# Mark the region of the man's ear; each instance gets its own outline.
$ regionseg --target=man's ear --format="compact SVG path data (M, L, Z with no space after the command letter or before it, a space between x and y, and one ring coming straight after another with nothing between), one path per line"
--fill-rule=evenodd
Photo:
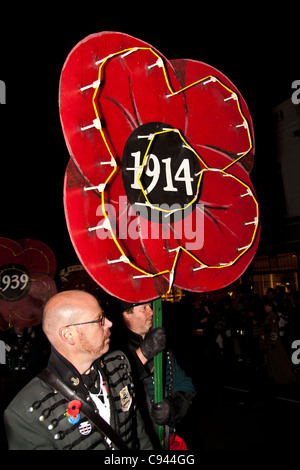
M75 343L74 339L73 338L72 334L69 328L67 327L61 327L59 330L59 335L62 341L63 341L71 345L74 345Z
M125 325L127 325L130 319L130 314L126 311L125 311L122 313L123 317L123 318Z

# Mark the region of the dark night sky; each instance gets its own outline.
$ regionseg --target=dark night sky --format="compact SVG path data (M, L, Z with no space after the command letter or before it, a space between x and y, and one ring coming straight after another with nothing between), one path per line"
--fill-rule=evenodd
M62 18L60 11L44 7L43 11L25 9L7 12L0 22L6 26L0 32L1 44L0 79L6 82L7 104L0 107L1 163L1 226L0 235L13 239L24 238L37 238L48 244L55 252L59 268L77 261L65 224L62 195L64 174L69 157L60 126L58 107L58 90L60 73L67 55L77 42L90 34L102 31L120 31L134 36L151 44L169 59L189 58L205 62L220 70L237 86L247 103L254 123L256 146L256 160L252 179L259 198L264 199L264 191L274 190L266 181L266 171L272 159L274 141L270 112L272 107L291 97L291 83L300 78L299 55L299 32L296 38L300 13L294 7L278 13L254 11L246 3L240 11L229 7L220 12L215 3L209 13L200 5L197 9L180 7L175 9L170 3L162 10L149 3L143 9L130 6L114 7L111 12L94 5L79 5L75 12ZM268 205L262 201L263 210L268 212Z

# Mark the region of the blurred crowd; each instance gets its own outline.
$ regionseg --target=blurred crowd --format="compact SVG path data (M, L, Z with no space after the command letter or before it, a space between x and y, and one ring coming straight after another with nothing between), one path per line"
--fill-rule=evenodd
M178 344L179 336L185 335L185 361L192 363L191 368L195 370L195 364L208 360L212 361L216 364L230 365L239 364L250 364L255 368L264 368L268 376L276 383L287 383L294 382L300 371L298 363L300 359L300 291L287 291L281 285L267 290L266 294L261 297L254 293L252 289L246 289L236 294L228 295L219 300L200 298L187 294L176 309L169 306L168 329L173 331L174 347ZM287 374L287 369L292 369L291 375Z

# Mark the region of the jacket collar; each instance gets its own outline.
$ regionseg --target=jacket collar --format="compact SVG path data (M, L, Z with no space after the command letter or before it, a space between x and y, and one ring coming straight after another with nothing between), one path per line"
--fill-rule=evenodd
M129 348L130 347L132 348L130 349L136 350L141 344L143 340L142 336L141 336L138 334L127 328L125 328L125 334L127 338Z
M77 392L81 392L85 395L87 394L87 390L84 384L81 376L78 370L63 356L51 345L51 352L50 357L48 363L48 368L53 372L70 388ZM95 369L100 370L100 361L99 359L93 363Z
M127 328L125 328L126 332L127 344L127 346L131 352L131 353L135 353L135 352L141 345L143 341L143 340L142 336L138 334ZM147 376L148 374L153 372L153 359L149 359L143 368L146 372L147 370ZM145 377L143 376L141 375L141 377ZM139 359L138 362L139 364Z

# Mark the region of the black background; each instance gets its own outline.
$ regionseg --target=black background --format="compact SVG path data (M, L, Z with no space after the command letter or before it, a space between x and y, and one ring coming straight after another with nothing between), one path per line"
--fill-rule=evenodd
M21 238L36 238L48 244L56 254L58 269L78 261L68 235L63 208L63 179L69 157L60 126L58 103L58 92L60 73L67 55L78 42L89 34L104 31L120 31L134 36L151 44L169 59L188 58L208 63L222 72L235 84L247 102L254 123L256 154L252 177L261 207L262 221L262 244L268 245L273 227L280 222L280 212L278 208L283 202L274 181L269 176L269 170L274 163L275 142L271 114L271 108L292 96L292 82L300 78L299 7L280 6L278 13L274 7L267 9L262 5L263 11L251 4L240 4L239 8L214 4L210 8L202 4L179 5L147 3L147 5L126 3L108 6L99 2L95 4L65 4L56 7L49 3L30 7L26 4L2 7L0 38L1 42L0 79L6 82L6 105L0 105L1 167L0 219L1 223L0 236L16 239Z

